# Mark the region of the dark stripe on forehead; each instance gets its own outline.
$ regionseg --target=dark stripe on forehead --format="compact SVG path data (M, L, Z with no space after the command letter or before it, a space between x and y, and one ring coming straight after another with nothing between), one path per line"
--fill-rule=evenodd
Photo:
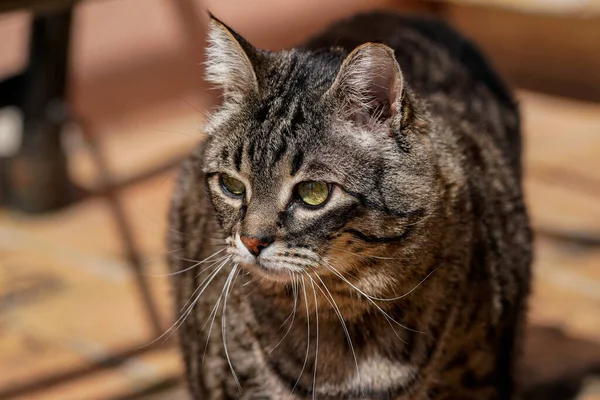
M234 165L237 171L240 171L241 167L242 158L244 145L242 141L238 146L234 155Z
M297 89L297 85L295 75L297 75L296 70L298 66L298 61L297 56L292 55L286 65L281 67L286 69L278 70L275 75L270 77L272 81L270 85L270 93L263 100L264 104L258 111L255 117L260 123L279 121L286 117L291 104L293 104L293 99Z
M291 121L291 125L292 129L295 129L300 125L304 124L306 120L301 106L299 104L295 109L292 116Z
M302 165L304 160L304 155L303 151L299 149L294 156L292 161L291 170L291 175L294 176L298 171Z
M269 107L268 103L264 104L263 104L255 114L255 117L259 124L261 124L267 119L269 112Z
M223 162L228 161L229 156L229 152L227 148L224 148L221 153L221 158Z
M415 122L415 117L408 99L404 96L401 107L401 125L400 127L401 131L407 129L412 126ZM395 132L394 137L399 149L405 153L410 153L411 147L404 133L405 132Z
M254 160L254 158L256 147L256 143L257 139L255 138L253 138L250 143L248 147L247 154L249 160Z
M280 161L283 157L287 150L287 140L284 138L281 139L280 145L275 154L275 156L272 164L275 164Z

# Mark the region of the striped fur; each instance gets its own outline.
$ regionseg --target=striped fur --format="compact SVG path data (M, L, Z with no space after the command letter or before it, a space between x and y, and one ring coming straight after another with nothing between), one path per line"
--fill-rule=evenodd
M180 318L177 324L191 393L195 399L431 399L487 400L516 398L512 368L517 357L530 278L531 237L521 189L519 116L511 95L472 44L439 22L376 13L363 15L338 23L300 48L275 53L258 50L217 19L212 22L209 78L228 92L223 104L206 127L210 136L183 165L170 214L170 264L173 271L173 291ZM332 194L321 208L304 207L293 195L295 185L303 181L328 181ZM238 238L247 234L274 240L256 259ZM230 197L221 189L219 177L224 172L245 184L245 196Z

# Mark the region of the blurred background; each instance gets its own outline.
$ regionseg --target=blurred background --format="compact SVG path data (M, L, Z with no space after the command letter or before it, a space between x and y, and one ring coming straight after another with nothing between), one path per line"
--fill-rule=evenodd
M0 399L184 399L181 362L173 339L156 340L173 322L165 265L166 214L177 165L202 137L201 124L218 97L201 79L207 8L259 47L275 50L292 47L337 19L365 10L382 9L439 16L477 42L515 89L522 108L525 140L526 195L536 234L535 279L523 366L519 374L528 389L526 399L600 400L600 0L318 0L0 0Z

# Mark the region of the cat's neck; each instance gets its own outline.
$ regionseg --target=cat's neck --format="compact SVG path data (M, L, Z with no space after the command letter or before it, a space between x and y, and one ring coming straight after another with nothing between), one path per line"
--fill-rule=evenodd
M317 390L320 396L327 393L335 398L336 391L346 391L365 386L369 380L368 373L373 373L373 365L386 365L396 383L407 382L413 376L416 366L411 364L410 353L419 345L418 334L417 319L407 315L403 310L412 308L406 299L380 305L349 294L346 299L341 299L333 293L335 303L313 284L304 283L290 293L287 289L277 295L260 290L248 291L248 299L253 311L258 342L263 351L266 362L286 380L293 382L300 377L298 387L310 391L314 377L315 362L317 371ZM315 296L319 306L315 308ZM359 386L359 377L362 382Z

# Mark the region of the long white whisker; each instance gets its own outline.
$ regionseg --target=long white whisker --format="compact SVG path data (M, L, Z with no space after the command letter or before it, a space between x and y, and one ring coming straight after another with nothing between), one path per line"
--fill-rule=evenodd
M218 310L218 308L222 300L223 292L224 294L225 284L220 295L217 300L206 320L201 329L202 332L206 328L206 324L211 321L209 329L207 333L207 337L203 354L203 359L202 357L203 363L205 358L212 331ZM238 264L234 265L237 266Z
M158 337L146 345L147 346L152 344L161 339L167 335L169 335L180 327L185 321L195 306L198 301L200 297L211 282L214 278L222 269L229 259L226 259L210 274L208 278L202 282L206 282L204 286L200 285L192 294L190 298L191 299L196 291L200 288L202 288L196 296L194 300L188 307L184 313L177 319L173 325L162 334Z
M211 262L216 261L214 260L210 260L211 258L220 253L226 250L226 248L224 248L212 254L203 260L202 261L198 261L190 259L184 258L178 258L181 260L190 262L194 262L195 263L191 266L181 270L173 272L161 274L151 274L150 276L158 277L171 276L177 275L188 271L193 269L202 264L210 261ZM227 257L229 256L225 256L223 257Z
M230 259L230 257L221 262L221 264L212 272L210 274L207 278L205 278L194 292L194 293L200 289L200 290L192 303L188 306L187 310L183 313L183 319L179 325L180 327L184 323L186 318L190 314L204 292L217 275L225 266Z
M221 296L219 296L219 297L215 303L211 312L208 316L201 330L204 330L209 320L211 321L208 332L207 333L207 339L205 344L205 348L203 354L202 362L204 363L204 359L205 359L208 346L212 332L212 331L218 310L221 300Z
M225 296L221 319L222 325L222 339L224 347L226 358L235 381L238 388L241 393L242 389L239 380L232 364L229 354L226 342L226 325L227 327L226 316L227 300L231 285L233 280L237 277L238 271L238 263L232 269L229 275L225 284Z
M317 283L316 287L321 291L332 307L332 308L337 315L345 334L348 343L352 353L356 368L358 378L362 392L362 382L356 355L351 338L343 317L339 308L336 303L334 298L322 279L318 274L315 274L316 278L320 281L328 295L328 297L323 291ZM309 275L309 278L313 279ZM328 301L330 297L331 301Z
M313 291L315 306L315 314L316 336L315 357L314 362L313 379L312 396L313 400L316 398L316 380L317 370L318 356L319 338L318 315L318 310L317 297L316 292L314 286L314 282L311 278L310 281ZM307 272L307 276L310 277Z
M386 318L390 323L390 321L407 330L417 333L424 333L419 331L412 329L401 324L395 320L377 304L365 293L350 282L330 264L326 262L324 265L328 269L362 295L380 311ZM400 340L404 341L399 337Z
M391 298L379 298L369 294L365 293L359 289L354 285L348 281L345 282L347 283L366 297L372 300L384 302L394 301L399 300L409 295L413 292L419 287L432 275L441 267L442 267L444 263L441 263L429 273L418 283L410 290L406 293L397 297ZM333 268L333 267L329 262L328 264Z
M288 317L281 326L285 325L285 324L291 317L291 321L286 332L279 342L268 352L271 353L280 345L290 332L293 325L296 313L297 306L298 294L296 278L295 273L292 279L292 274L290 271L290 277L292 280L292 288L294 296L294 304L292 313Z
M234 257L231 255L227 255L214 260L210 260L213 262L211 264L201 269L195 276L195 277L199 277L202 273L213 267L214 265L219 263L223 260L229 261Z
M306 309L307 325L307 342L305 358L304 362L299 375L288 397L292 395L302 376L308 360L309 349L310 345L310 315L308 305L308 299L306 291L306 286L303 276L301 281L302 285L302 288L304 295Z
M181 248L173 249L164 253L161 254L154 257L151 257L143 260L142 264L145 265L150 263L154 261L163 259L167 255L173 254L181 251L185 248L182 247ZM149 273L144 273L144 275L153 276L153 274Z
M198 286L194 291L192 295L188 301L184 304L180 310L180 312L187 307L192 298L197 292L203 288L206 281L212 276L213 272L219 270L226 265L227 261L228 263L233 256L226 256L225 258L219 261L216 261L202 269L196 276L197 277L202 273L207 271L212 268L216 265L219 264L214 271L209 274Z
M372 296L368 296L373 300L385 302L398 300L403 298L409 295L413 292L419 287L432 275L443 265L443 263L439 265L426 276L417 284L410 290L404 294L400 296L393 298L379 298Z
M292 292L294 296L294 307L296 304L297 299L296 294L296 289L295 285L296 281L296 273L292 272L293 271L288 271L288 276L289 274L292 290ZM289 318L293 318L293 310L288 316L284 322L282 323L278 329L279 330L291 319Z

